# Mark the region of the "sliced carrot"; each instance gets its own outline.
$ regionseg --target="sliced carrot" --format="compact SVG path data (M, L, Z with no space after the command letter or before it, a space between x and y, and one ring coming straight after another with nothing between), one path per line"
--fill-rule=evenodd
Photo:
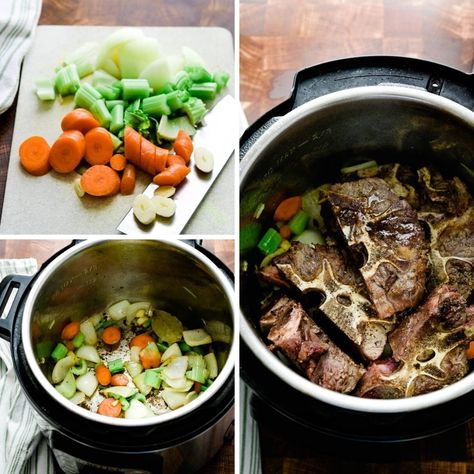
M71 340L79 333L80 329L80 323L76 321L75 321L68 323L63 329L61 335L62 340Z
M140 361L144 369L156 368L160 365L161 359L161 355L155 343L149 343L145 348L140 351L139 355Z
M275 211L274 216L274 221L287 221L291 219L301 209L302 205L302 200L301 196L294 196L281 201Z
M201 383L197 382L194 382L194 390L196 393L200 393L201 391Z
M166 164L169 152L167 151L169 150L159 147L155 147L155 167L156 173L158 173L162 171L166 168Z
M115 344L119 342L121 338L121 332L119 328L115 326L110 326L106 328L105 328L102 334L102 339L106 344L111 345Z
M141 169L151 175L156 175L155 160L155 145L143 137L141 137L141 146L140 167Z
M64 342L66 347L68 351L74 351L74 349L75 349L73 344L72 341L66 341Z
M289 226L287 225L283 225L280 229L280 234L282 238L287 240L291 237L292 233L292 232Z
M96 376L98 380L100 385L106 386L110 384L111 382L111 375L110 371L105 365L101 364L97 365L95 370L96 372Z
M168 167L174 164L177 164L186 166L186 162L184 158L179 155L175 154L169 154L167 159L166 166Z
M134 165L128 164L125 169L122 176L120 186L120 191L122 195L128 195L133 194L135 186L136 180L136 174Z
M124 136L124 148L125 158L130 162L140 167L141 143L141 135L132 128L130 127L125 127Z
M470 342L469 346L466 352L467 359L474 359L474 342Z
M127 386L129 381L127 376L126 375L122 373L123 374L116 374L111 377L111 382L110 382L112 386Z
M161 185L176 186L184 180L187 175L191 170L186 166L178 164L174 164L169 167L155 176L153 180L155 184Z
M70 130L62 133L52 145L49 155L49 163L54 170L59 173L70 173L77 167L84 156L85 150L85 142L84 135L80 132L76 130Z
M86 149L85 150L85 160L92 165L104 165L108 163L112 157L114 149L111 137L108 131L102 127L96 127L86 133L85 138Z
M120 417L121 412L122 408L120 401L113 398L107 398L101 402L98 408L97 413L105 416L114 417Z
M34 321L32 324L31 329L32 338L35 340L39 339L40 338L42 333L40 325L39 326L38 322Z
M22 142L19 149L20 163L27 172L35 176L41 176L47 173L51 168L49 160L50 147L44 138L39 136L32 136Z
M177 135L177 137L173 145L173 149L175 150L176 154L184 158L186 164L189 163L191 155L193 151L193 144L191 138L183 131L185 130L180 129Z
M125 168L127 164L126 158L122 155L120 154L116 154L111 157L110 162L110 166L116 171L123 171Z
M120 179L118 173L109 167L104 165L95 165L87 169L81 177L81 181L80 182L83 189L87 194L94 196L110 196L118 193L120 186Z
M95 118L92 113L85 109L81 108L78 108L73 110L64 116L61 123L61 127L63 131L72 130L77 130L84 134L85 134L92 129L100 126L99 122Z
M129 344L130 348L136 346L141 348L139 349L143 349L150 343L156 342L155 341L152 336L146 333L142 333L132 338Z

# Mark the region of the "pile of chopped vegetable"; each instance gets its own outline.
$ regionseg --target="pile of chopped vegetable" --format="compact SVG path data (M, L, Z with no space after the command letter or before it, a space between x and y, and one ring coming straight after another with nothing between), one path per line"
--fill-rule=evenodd
M219 374L227 358L232 340L232 328L220 321L203 321L202 328L186 329L178 318L165 311L153 309L149 302L130 303L127 299L113 304L102 314L94 315L82 321L72 321L66 324L60 334L60 342L55 343L45 338L36 343L35 350L39 364L52 367L50 380L58 392L74 403L102 415L132 419L159 415L181 407L195 399L201 393L207 390Z
M124 28L111 34L102 44L87 43L64 58L53 79L39 79L36 83L36 91L40 100L49 101L74 94L75 109L65 115L61 123L62 133L50 147L44 138L37 136L30 137L21 144L19 152L21 166L32 175L41 176L52 170L62 174L77 172L81 175L74 187L78 196L108 197L120 193L126 195L134 193L137 168L152 176L154 184L175 188L191 173L190 162L194 151L194 163L201 172L210 173L213 168L212 152L204 148L193 150L192 138L208 109L208 105L227 84L230 74L220 71L211 74L200 56L190 48L184 46L180 55L162 56L156 39L145 37L140 29ZM161 193L153 200L145 196L138 196L134 204L134 214L142 224L150 224L157 216L170 217L175 213L175 204L171 197L174 193L168 190ZM88 75L90 80L82 81Z

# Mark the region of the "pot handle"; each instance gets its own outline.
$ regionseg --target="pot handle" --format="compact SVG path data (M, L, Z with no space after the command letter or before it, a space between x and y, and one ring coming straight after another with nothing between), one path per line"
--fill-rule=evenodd
M27 288L33 276L21 275L12 274L5 277L0 284L0 337L10 342L13 323L18 307ZM6 307L11 299L12 293L16 290L9 308ZM6 311L6 316L2 317L5 311Z

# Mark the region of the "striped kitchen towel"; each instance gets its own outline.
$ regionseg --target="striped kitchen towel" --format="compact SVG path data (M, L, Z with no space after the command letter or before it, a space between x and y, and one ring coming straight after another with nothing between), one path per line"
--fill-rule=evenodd
M12 104L18 88L19 82L21 62L29 47L38 21L41 9L41 0L0 0L0 114L6 111Z
M0 340L0 474L49 474L53 472L53 463L50 451L41 433L33 415L33 410L29 405L17 379L12 364L9 344L5 340ZM35 273L37 269L36 259L13 259L11 260L0 260L0 280L11 273L29 275Z

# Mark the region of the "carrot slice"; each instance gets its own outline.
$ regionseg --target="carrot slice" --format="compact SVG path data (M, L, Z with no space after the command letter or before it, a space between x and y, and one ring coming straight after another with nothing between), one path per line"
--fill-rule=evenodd
M159 147L155 147L155 167L156 173L158 173L162 171L166 168L166 164L169 153L166 149Z
M139 355L140 361L144 369L156 368L160 365L161 359L161 355L155 343L149 343L145 348L140 351Z
M81 108L78 108L73 110L64 116L61 122L61 127L63 131L72 130L77 130L84 134L85 134L92 129L100 126L99 122L95 118L92 113L85 109Z
M127 162L124 156L120 154L116 154L111 157L110 162L110 166L116 171L122 171L126 168Z
M111 382L109 383L113 386L127 386L129 381L127 376L124 374L116 374L111 377Z
M134 165L128 164L125 169L123 173L120 185L120 191L122 195L128 195L133 194L135 186L136 180L136 174Z
M288 240L291 236L292 232L289 226L287 225L283 225L280 229L280 234L282 238Z
M466 353L467 359L474 359L474 342L470 342L468 349L467 348Z
M111 382L111 374L109 369L104 365L103 364L99 364L96 368L96 376L100 384L101 385L106 386L110 384Z
M180 129L177 135L177 137L173 145L173 149L175 150L176 154L184 158L186 164L189 163L191 155L193 151L193 144L191 138L183 131L185 130Z
M76 321L67 324L63 329L61 334L61 338L64 340L71 340L79 333L80 329L80 323Z
M20 163L27 172L35 176L41 176L47 173L51 168L49 160L50 147L44 138L39 136L32 136L22 142L19 149Z
M120 417L121 412L122 408L120 401L113 398L107 398L101 402L98 408L97 413L105 416L114 417Z
M166 162L167 167L168 167L174 164L182 165L186 166L186 162L184 158L179 155L175 154L169 154L167 160L167 164Z
M155 145L143 137L141 139L141 147L140 168L149 174L154 175L156 174L155 163Z
M124 148L125 158L130 162L140 167L141 143L141 135L132 128L130 127L125 127L124 136Z
M136 336L132 338L129 344L130 348L136 346L141 348L139 349L144 349L148 344L156 341L149 334L145 333Z
M275 211L274 216L274 221L287 221L291 219L301 209L302 205L302 200L301 196L295 196L286 199L280 202Z
M117 194L120 188L120 178L116 171L105 165L95 165L87 169L81 177L81 185L85 193L94 196L109 196Z
M176 186L184 180L187 175L191 170L186 166L178 164L174 164L169 167L154 177L153 182L161 186L165 185L170 186Z
M49 162L51 166L56 172L65 174L73 171L77 167L84 156L85 148L85 140L83 134L76 130L70 130L62 133L52 145L49 155Z
M105 328L102 334L102 339L106 344L111 345L115 344L119 342L121 338L121 332L119 328L115 326L110 326L106 328Z
M108 163L112 157L114 149L111 137L108 131L102 127L96 127L86 133L85 138L86 149L85 150L85 160L92 165L104 165Z

